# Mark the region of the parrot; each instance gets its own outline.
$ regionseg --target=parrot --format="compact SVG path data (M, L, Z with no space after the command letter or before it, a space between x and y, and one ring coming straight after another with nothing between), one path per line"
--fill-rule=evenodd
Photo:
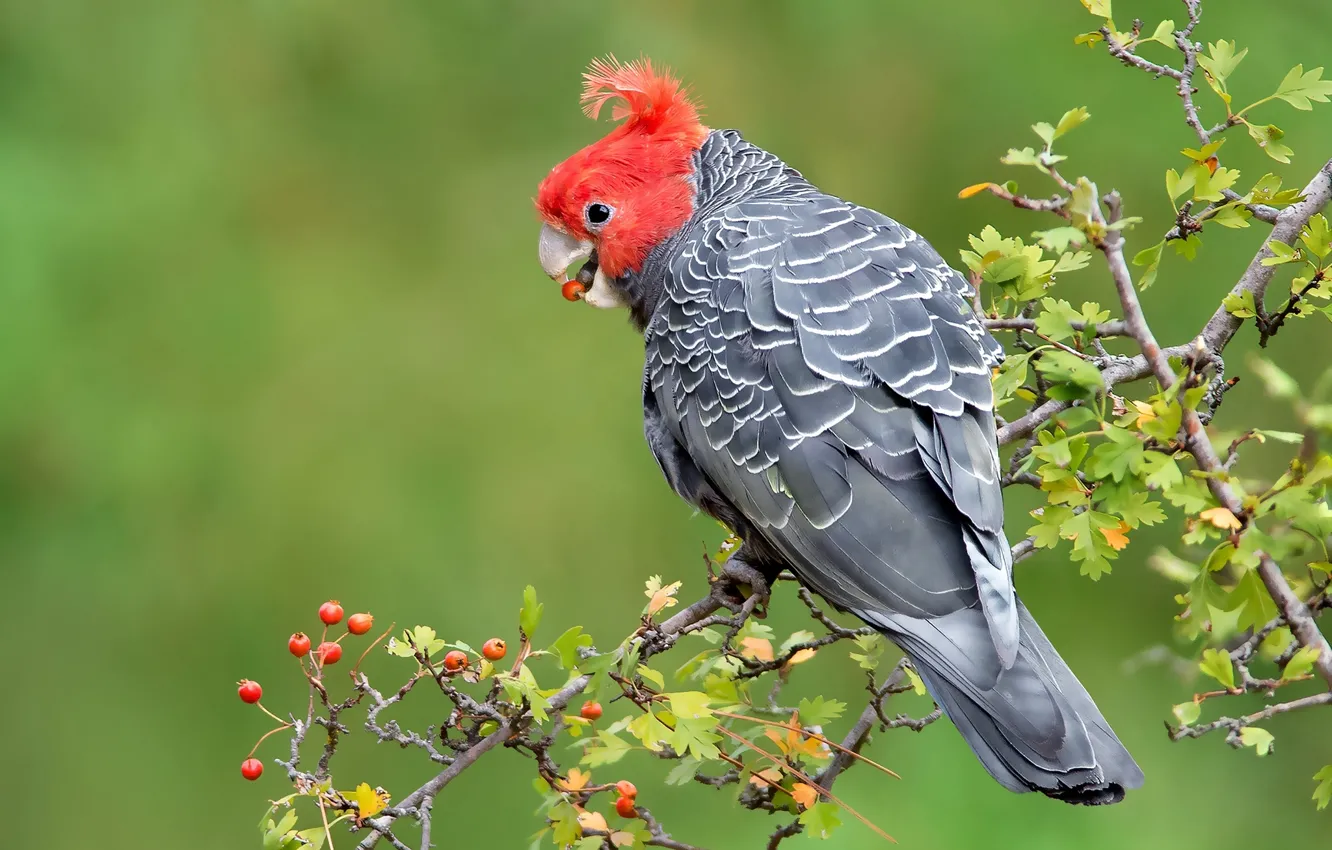
M671 71L644 58L624 63L611 56L593 61L584 75L581 105L593 120L610 104L614 129L555 166L541 181L534 201L540 222L540 265L569 299L625 312L646 346L642 388L644 436L668 484L685 501L724 524L742 541L725 566L727 576L765 598L771 583L784 569L838 610L857 617L897 645L985 769L1002 787L1084 805L1117 804L1144 774L1014 590L1012 556L1005 529L991 374L1004 354L973 309L971 284L916 232L880 213L823 192L784 161L733 131L705 128L693 95Z

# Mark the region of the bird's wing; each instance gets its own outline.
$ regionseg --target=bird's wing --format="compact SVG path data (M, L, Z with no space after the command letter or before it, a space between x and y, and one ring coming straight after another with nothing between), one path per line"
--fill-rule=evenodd
M646 380L665 425L716 488L787 555L804 580L841 607L928 618L980 604L1001 664L1010 665L1019 639L1009 551L1002 529L1003 514L989 376L1002 351L973 314L967 301L968 285L921 237L884 216L823 194L757 198L730 205L691 228L669 266L665 299L648 328Z

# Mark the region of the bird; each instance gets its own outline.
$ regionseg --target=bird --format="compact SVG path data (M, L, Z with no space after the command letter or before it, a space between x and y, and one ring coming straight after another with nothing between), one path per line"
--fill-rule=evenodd
M616 127L556 165L541 181L534 201L541 224L538 249L541 266L569 298L600 308L625 310L646 345L642 391L644 436L669 486L685 501L723 523L742 540L726 571L762 594L783 569L839 610L854 615L898 645L982 765L1005 788L1084 805L1114 804L1142 783L1144 774L1015 592L1010 545L1006 538L991 375L1005 355L971 307L972 285L915 231L880 213L822 191L783 160L731 130L704 127L697 102L675 74L645 58L623 63L611 56L593 61L584 75L581 105L593 120L609 104Z

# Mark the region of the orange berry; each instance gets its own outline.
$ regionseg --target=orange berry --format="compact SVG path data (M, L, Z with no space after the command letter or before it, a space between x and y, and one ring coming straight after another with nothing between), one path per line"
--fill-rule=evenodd
M362 635L370 631L373 625L373 616L368 613L358 613L350 616L347 621L347 628L350 633L354 635Z
M620 780L615 785L616 790L622 797L635 798L637 793L636 786L631 782L627 780Z
M238 693L242 701L248 704L258 703L262 696L262 689L259 683L246 679L248 680L241 680L238 684Z
M260 777L263 771L263 764L257 759L253 758L249 758L243 761L241 768L241 772L244 778L251 781L256 780Z
M626 796L621 796L616 800L615 807L616 812L623 818L635 818L637 815L634 799Z
M342 656L343 651L341 645L335 642L325 642L320 644L317 650L317 657L321 664L326 665L333 664L339 661Z
M604 712L600 703L588 700L584 703L580 712L580 716L584 719L591 721L595 721L601 717Z
M499 638L493 638L486 641L482 648L482 653L485 658L492 661L497 661L501 659L506 655L507 647L505 641Z
M318 612L321 620L325 625L334 625L338 623L342 620L344 611L342 606L335 600L330 600L321 605Z
M288 646L289 651L295 656L299 658L304 656L311 650L311 642L309 637L303 633L298 632L293 634L289 639Z
M468 665L468 657L465 652L458 650L452 650L445 655L443 661L445 669L450 672L456 672L464 668Z
M577 301L582 299L586 291L585 286L580 282L576 280L569 280L564 283L561 288L561 293L564 298L569 301Z

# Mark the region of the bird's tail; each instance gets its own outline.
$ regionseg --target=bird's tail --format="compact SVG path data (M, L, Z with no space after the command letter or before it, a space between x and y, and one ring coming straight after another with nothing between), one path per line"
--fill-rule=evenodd
M883 620L884 631L906 651L926 686L990 774L1004 786L1016 792L1035 791L1072 804L1096 805L1120 802L1126 789L1140 787L1144 775L1084 689L1019 599L1020 648L1013 666L994 675L994 665L976 663L991 642L980 610L970 609L928 622L929 631Z

